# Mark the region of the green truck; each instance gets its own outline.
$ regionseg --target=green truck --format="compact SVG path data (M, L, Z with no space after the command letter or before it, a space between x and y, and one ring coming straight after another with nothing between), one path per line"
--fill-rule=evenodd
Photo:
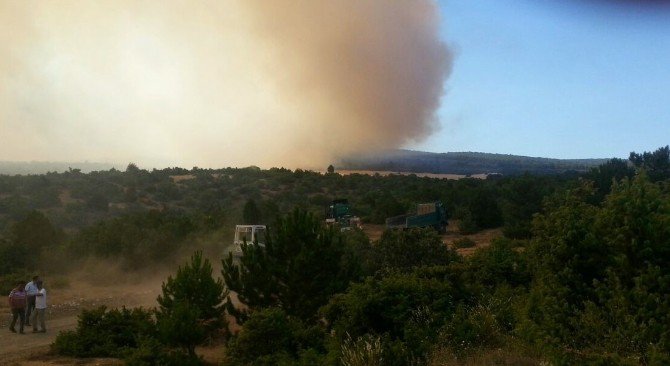
M440 233L445 233L448 222L446 210L441 202L436 202L417 204L415 213L396 216L386 219L386 227L389 229L397 228L402 229L432 227Z
M326 224L331 225L337 224L341 230L347 230L356 227L361 227L361 222L360 218L352 214L350 206L347 199L337 199L332 201L330 205L327 206L325 212Z

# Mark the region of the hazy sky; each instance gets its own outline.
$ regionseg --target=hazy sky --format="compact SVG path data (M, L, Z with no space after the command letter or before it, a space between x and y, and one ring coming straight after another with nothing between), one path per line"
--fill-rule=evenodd
M477 151L563 158L604 157L627 157L630 151L647 151L670 144L670 8L667 1L558 1L445 0L440 2L442 17L441 33L455 52L453 71L439 113L442 129L427 141L413 146L432 151ZM653 4L645 6L629 6L628 3Z
M433 1L343 0L318 2L310 0L202 0L198 1L80 0L0 0L0 160L103 161L123 164L132 161L144 167L254 165L320 168L340 155L400 147L434 151L477 151L563 158L626 157L630 151L652 150L670 143L670 8L661 1L629 1L657 5L631 6L622 0L453 0Z

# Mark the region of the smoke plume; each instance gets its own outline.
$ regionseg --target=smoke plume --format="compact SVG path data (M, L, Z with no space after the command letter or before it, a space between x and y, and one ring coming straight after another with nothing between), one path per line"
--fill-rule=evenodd
M451 54L438 35L439 15L434 1L341 0L337 1L287 0L157 1L117 0L75 1L0 0L0 160L47 160L136 162L142 165L212 166L243 165L302 167L320 167L340 156L396 147L425 138L438 127L434 117L451 65Z

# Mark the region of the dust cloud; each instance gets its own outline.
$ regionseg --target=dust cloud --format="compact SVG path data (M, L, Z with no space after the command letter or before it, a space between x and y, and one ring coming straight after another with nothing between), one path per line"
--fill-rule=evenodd
M436 3L428 0L400 1L373 0L315 1L304 0L144 1L127 0L73 1L0 0L0 160L22 160L136 162L145 166L192 166L209 167L257 165L313 168L325 165L340 156L396 147L425 138L438 127L434 114L451 68L451 53L438 34L440 20Z

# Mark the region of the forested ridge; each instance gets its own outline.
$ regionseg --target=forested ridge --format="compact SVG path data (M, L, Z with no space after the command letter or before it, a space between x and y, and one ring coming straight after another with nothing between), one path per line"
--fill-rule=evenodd
M355 156L342 159L337 165L344 169L428 173L455 174L468 175L494 173L508 175L516 175L526 173L540 175L565 173L570 171L583 173L607 161L607 159L558 159L501 154L470 152L458 152L436 153L407 150L392 150L381 153Z
M335 165L340 169L359 170L371 170L405 172L456 174L469 175L489 173L510 174L522 174L526 172L533 174L558 174L568 171L585 172L592 168L604 163L608 159L557 159L514 155L473 152L457 152L437 153L408 150L389 150L377 153L359 155L336 159ZM63 172L69 169L78 169L83 172L107 170L114 168L119 169L117 164L87 162L74 163L60 162L20 162L0 161L0 174L12 175L19 174L44 174L48 172Z
M140 270L149 263L182 261L183 253L197 250L163 286L157 309L91 310L82 312L77 330L62 333L52 347L56 353L81 357L119 357L134 365L203 363L194 346L212 342L226 348L226 365L384 365L523 364L661 365L670 363L670 150L667 146L652 152L632 153L629 160L613 159L582 174L522 175L484 180L473 179L447 180L411 176L346 175L282 169L170 169L146 171L130 163L125 171L111 170L84 174L75 170L36 176L0 176L0 213L4 230L0 239L0 256L3 284L33 269L45 269L40 256L49 256L50 272L87 258L114 258L130 270ZM388 216L407 212L418 202L442 201L463 233L501 226L503 235L467 257L461 256L431 229L384 232L379 240L372 241L360 230L341 231L323 225L323 207L333 198L347 197L364 224L380 224ZM265 245L245 244L240 259L223 253L235 223L266 223L270 229ZM212 261L221 262L222 271L213 271Z

